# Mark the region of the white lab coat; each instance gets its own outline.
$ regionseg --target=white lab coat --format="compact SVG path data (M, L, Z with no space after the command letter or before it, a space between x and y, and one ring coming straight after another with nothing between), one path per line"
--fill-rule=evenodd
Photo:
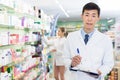
M55 53L55 58L54 56L55 60L56 66L61 66L62 65L63 67L64 63L63 58L64 50L63 52L64 46L64 45L66 38L64 36L63 38L59 38L55 39L54 46L54 47L57 51Z
M101 77L102 76L105 76L106 74L110 72L110 71L113 67L114 63L113 51L111 39L108 36L101 33L97 30L96 29L93 35L92 35L87 44L86 46L85 44L81 34L81 30L78 30L80 31L76 31L71 33L70 32L65 43L64 51L65 55L64 53L64 59L65 65L69 70L69 68L71 64L71 58L76 55L78 55L77 50L78 47L80 54L79 54L82 58L81 62L78 66L77 68L81 69L85 69L91 71L96 71L96 73L98 68L102 73ZM71 80L97 80L99 79L95 79L88 75L82 72L76 71L78 72L71 71Z
M54 61L57 67L58 66L63 66L64 64L63 57L64 51L63 53L64 46L64 42L65 44L66 38L65 37L59 38L61 37L56 37L56 38L48 40L47 41L44 37L43 40L48 44L46 45L51 45L53 47L50 48L50 52L52 49L56 49L56 52L54 52Z

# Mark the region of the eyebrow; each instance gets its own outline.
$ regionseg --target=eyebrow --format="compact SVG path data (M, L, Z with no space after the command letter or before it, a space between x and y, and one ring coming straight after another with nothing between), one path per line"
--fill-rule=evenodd
M92 15L98 15L96 13L92 13ZM89 14L87 11L85 14Z

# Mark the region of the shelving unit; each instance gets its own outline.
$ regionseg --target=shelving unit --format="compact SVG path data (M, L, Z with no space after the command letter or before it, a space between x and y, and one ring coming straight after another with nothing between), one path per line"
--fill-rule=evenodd
M41 30L41 26L44 25L44 26L46 25L43 19L41 18L35 17L37 16L33 14L34 12L34 10L31 10L34 7L30 7L32 8L27 10L31 12L32 13L19 12L16 11L20 8L14 6L18 4L17 1L19 2L19 0L12 0L13 4L9 6L4 3L3 4L1 0L0 3L0 19L1 17L0 26L0 80L35 80L40 78L43 79L45 74L43 70L45 70L46 64L47 63L43 61L40 61L40 57L34 58L32 56L35 52L35 46L31 46L31 44L34 44L37 40L38 35L33 34L33 32L40 32ZM7 0L7 2L11 2L11 0ZM18 8L17 10L15 9ZM43 55L46 56L48 55ZM20 4L19 6L21 6ZM44 64L42 63L44 62Z
M66 28L67 32L71 32L81 29L79 28L75 28L77 27L73 28Z

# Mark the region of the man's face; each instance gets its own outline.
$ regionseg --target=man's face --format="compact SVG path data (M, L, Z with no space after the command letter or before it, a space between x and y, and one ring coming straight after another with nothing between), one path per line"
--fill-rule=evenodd
M81 15L83 20L85 30L86 29L94 29L94 27L96 23L99 19L98 12L97 10L85 10L83 14Z

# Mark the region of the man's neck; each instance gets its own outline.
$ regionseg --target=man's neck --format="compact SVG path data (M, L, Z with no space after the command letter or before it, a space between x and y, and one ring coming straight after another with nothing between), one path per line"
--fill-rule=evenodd
M84 28L83 28L85 32L89 34L90 33L94 31L94 27L93 29L87 28L88 29Z

